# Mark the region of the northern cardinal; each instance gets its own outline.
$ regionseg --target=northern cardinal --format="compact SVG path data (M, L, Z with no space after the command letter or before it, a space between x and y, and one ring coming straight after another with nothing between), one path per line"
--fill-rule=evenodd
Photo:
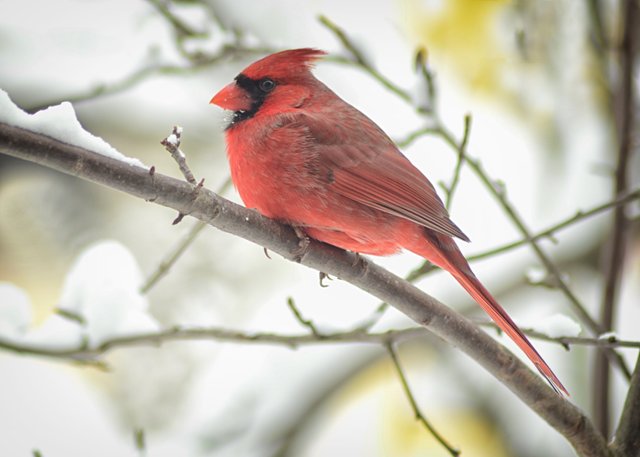
M475 276L452 237L470 241L450 219L448 213L430 181L403 155L388 136L370 119L340 98L311 73L312 64L326 53L315 49L306 48L278 52L255 62L243 70L232 82L217 93L209 102L234 112L226 131L227 151L233 182L246 206L257 210L265 216L290 224L311 238L357 253L380 255L393 254L404 248L417 254L450 273L497 324L523 351L557 392L568 393L554 373L510 317Z

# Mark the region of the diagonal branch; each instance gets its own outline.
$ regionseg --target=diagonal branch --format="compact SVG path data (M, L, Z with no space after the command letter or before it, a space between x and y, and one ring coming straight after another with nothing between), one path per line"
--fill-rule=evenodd
M56 105L64 101L68 101L74 104L88 100L92 100L120 93L132 88L150 78L163 75L169 76L190 74L201 69L211 67L232 57L258 54L271 51L268 47L250 47L239 44L224 45L221 50L214 54L203 56L196 61L189 62L185 64L161 63L151 63L141 67L117 81L98 83L84 91L40 102L29 107L25 110L31 114L51 106Z
M299 261L304 265L338 277L387 302L436 335L459 348L476 361L511 390L534 411L567 439L581 456L609 456L606 442L583 413L568 401L554 393L539 376L533 373L522 361L469 321L412 285L366 259L328 245L313 241ZM199 188L196 193L193 186L188 183L139 167L17 127L0 123L0 152L88 180L173 209L201 220L221 230L246 239L277 253L290 260L299 255L299 240L293 229L226 200L205 188Z
M198 236L207 225L207 224L201 221L195 221L189 231L178 244L165 254L162 261L157 266L148 276L140 287L140 292L144 294L148 293L150 289L154 287L169 271L172 267L193 243ZM229 176L216 190L216 194L224 194L231 184L231 180Z
M400 363L398 355L391 342L386 344L387 350L402 384L403 389L413 411L416 419L421 422L424 426L443 447L454 457L460 456L461 451L449 443L435 428L420 409L408 383L408 381Z
M559 268L536 241L532 233L506 195L505 191L490 178L478 160L467 155L466 162L500 205L538 257L548 272L553 278L556 285L565 295L581 322L588 327L591 332L597 335L605 333L603 327L592 318L579 299L566 282ZM631 378L631 373L624 360L620 354L612 349L606 348L603 352L612 363L619 367L627 379ZM458 148L455 140L450 132L443 128L441 130L441 137L454 148Z
M619 196L627 192L629 187L628 172L634 131L635 113L634 80L637 33L639 25L639 11L636 0L625 0L623 4L622 14L624 18L624 34L621 47L621 74L620 83L616 91L616 103L618 110L616 118L618 127L618 150L615 174L614 195ZM613 225L605 274L605 284L600 315L600 324L605 331L613 329L615 309L624 265L628 223L625 204L615 208ZM605 352L597 351L595 355L593 393L594 420L601 433L605 436L609 436L610 422L610 367Z
M613 441L611 447L614 452L621 457L640 457L640 351L639 353L634 373L633 374L617 430Z
M462 167L465 161L466 148L468 143L471 124L471 115L467 114L464 118L464 130L462 139L457 149L458 156L451 183L445 190L446 195L445 202L445 207L450 210L454 193L458 185Z
M576 212L573 216L568 217L537 233L531 237L532 240L537 241L544 238L552 238L555 233L559 231L591 217L606 211L631 202L640 199L640 189L637 189L603 204L594 207L588 210ZM527 244L530 241L523 237L522 239L493 248L467 257L469 261L479 260L503 253Z
M352 58L336 59L340 62L356 66L370 75L380 83L414 108L418 114L429 116L433 125L415 132L414 136L410 136L404 141L409 142L423 134L432 133L441 137L457 153L459 158L464 157L468 165L486 186L490 194L495 198L534 251L549 273L556 281L559 288L566 296L580 320L595 334L603 333L601 326L590 315L562 277L561 273L550 257L546 254L533 238L533 235L515 209L508 200L503 190L499 190L495 184L481 166L480 162L465 155L466 143L465 138L460 142L456 141L453 134L443 125L436 110L432 108L427 109L417 104L408 92L395 84L378 71L366 61L358 49L343 30L325 17L320 17L320 22L330 30L350 53ZM607 349L605 353L622 371L626 377L630 379L630 372L621 356L613 350ZM423 65L423 73L430 91L434 90L432 77ZM424 56L418 55L417 60L424 61ZM415 274L421 274L418 269ZM469 129L467 124L464 129ZM427 264L426 268L431 269Z

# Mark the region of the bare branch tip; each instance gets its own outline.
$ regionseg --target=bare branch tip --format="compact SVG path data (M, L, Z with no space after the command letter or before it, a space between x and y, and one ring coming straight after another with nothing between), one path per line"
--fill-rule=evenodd
M414 70L417 72L421 71L422 68L426 65L428 58L428 52L426 47L422 46L420 46L417 51L415 56L414 63Z
M323 336L318 330L312 321L303 317L301 312L297 307L293 298L291 297L287 297L287 304L289 308L292 312L297 321L303 326L309 329L312 334L313 335L318 338L322 338Z

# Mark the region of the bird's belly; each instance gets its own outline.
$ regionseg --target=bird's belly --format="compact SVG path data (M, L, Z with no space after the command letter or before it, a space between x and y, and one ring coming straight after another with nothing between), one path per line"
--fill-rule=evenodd
M268 184L249 186L243 189L238 189L247 207L253 208L265 216L299 227L311 238L348 250L365 254L380 255L391 255L401 250L405 237L415 238L421 236L416 224L376 209L371 208L335 193L326 188L274 188L272 183Z
M243 156L235 156L231 168L233 181L246 207L255 209L263 215L301 228L312 238L354 252L377 255L389 255L397 252L402 248L423 237L422 228L414 223L407 220L368 206L343 196L332 189L330 183L320 181L318 176L309 173L305 166L293 167L291 163L285 163L282 156L255 155L251 157Z
M362 233L347 232L330 229L314 227L304 227L304 230L309 237L343 249L359 253L384 256L393 254L398 252L401 248L398 243L391 239L384 240L380 239L373 240L367 237L362 237Z

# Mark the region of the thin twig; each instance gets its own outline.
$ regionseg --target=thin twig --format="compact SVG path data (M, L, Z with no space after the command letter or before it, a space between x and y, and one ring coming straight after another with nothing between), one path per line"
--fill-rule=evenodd
M616 336L611 334L604 334L598 337L584 337L564 336L552 337L544 333L525 327L520 327L523 332L532 339L554 343L562 346L567 350L573 345L597 347L602 348L640 348L640 341L636 340L626 340L620 339ZM489 327L498 331L502 331L493 321L473 319L476 324L485 327Z
M609 210L621 205L640 199L640 188L613 200L584 211L578 211L573 215L533 235L531 239L535 241L545 238L551 238L556 232L569 227L588 218ZM521 246L528 244L530 241L523 237L522 239L493 248L476 254L472 254L467 257L468 261L473 261L495 256L495 255L505 253Z
M0 348L6 351L22 354L39 356L84 363L96 363L100 357L111 350L130 347L145 346L157 346L165 343L177 341L207 341L230 342L249 344L265 344L289 347L293 349L303 346L323 344L350 343L384 345L388 341L401 341L427 335L424 328L418 327L374 333L358 330L342 332L326 333L283 334L267 332L248 332L217 327L199 328L195 327L185 328L176 327L160 331L143 333L126 336L111 338L92 348L85 345L65 348L58 348L15 341L0 337Z
M195 186L197 182L186 162L186 155L180 150L181 138L183 130L181 126L174 126L170 135L160 142L171 155L178 165L181 172L187 181Z
M380 320L387 310L390 305L386 302L382 302L371 312L363 319L360 322L356 327L356 328L360 330L367 331L371 330Z
M542 249L533 238L531 233L515 209L507 199L503 189L491 180L478 161L472 159L467 155L467 163L486 186L492 196L496 199L507 215L518 229L539 258L549 273L555 280L559 288L568 299L579 319L595 334L603 333L601 327L588 313L578 298L572 291L564 280L561 273L553 261ZM376 70L372 68L363 60L355 59L347 59L343 61L360 67L394 93L407 102L420 114L430 114L435 124L436 133L460 155L460 146L462 142L457 142L453 135L441 122L436 113L429 113L416 104L408 92L397 86ZM605 353L629 380L631 374L630 371L621 355L608 348ZM321 18L321 22L334 32L343 44L349 49L355 48L344 31L330 21Z
M148 0L159 12L175 31L175 44L181 55L188 60L185 64L153 62L136 70L117 81L99 83L84 91L43 102L27 108L27 112L32 113L64 101L75 103L87 101L122 92L133 87L147 79L159 75L173 75L188 74L207 67L213 66L229 58L274 52L272 48L265 46L248 46L243 43L241 32L233 31L233 41L208 54L200 52L192 53L186 51L184 44L184 39L190 37L194 38L203 37L206 33L194 29L170 11L169 7L163 2L156 0ZM221 33L230 33L229 28L221 21L215 8L207 2L203 2L202 6L207 9ZM153 48L150 53L153 58Z
M587 326L592 333L596 334L600 334L604 333L602 326L593 319L587 311L584 306L568 285L558 267L534 239L530 230L525 224L515 208L508 200L505 194L504 190L495 185L478 161L467 156L467 163L485 185L521 233L545 267L557 286L563 293L571 305L574 312L583 324ZM608 348L605 352L607 356L622 372L627 379L630 379L631 373L625 361L619 353Z
M552 225L531 236L531 240L537 241L546 238L552 238L557 232L570 227L589 218L614 208L631 202L640 199L640 189L637 189L627 194L610 201L594 207L588 210L579 210L575 214ZM526 245L531 241L525 238L520 239L520 240L504 244L466 257L469 262L477 261L487 258L494 257L499 254L503 254L522 246ZM417 280L434 271L440 269L426 260L422 265L411 271L405 278L410 282Z
M150 4L154 6L161 15L172 27L175 31L178 37L201 37L206 36L206 32L195 29L173 13L170 8L170 2L168 2L157 0L147 0Z
M606 29L605 10L605 3L600 0L586 0L589 23L589 41L593 56L591 68L594 74L590 79L597 84L596 87L602 92L600 97L604 102L605 110L612 111L613 105L613 93L609 78L611 72L609 54L610 39L608 38L610 34Z
M349 51L354 61L359 65L364 67L368 67L370 66L366 59L362 53L352 41L346 36L345 32L334 23L330 19L323 15L320 15L318 18L321 24L322 24L332 31L341 42L345 49Z
M389 342L385 345L400 379L403 389L413 411L416 419L421 422L424 426L432 435L452 456L456 457L460 455L461 451L452 446L435 428L421 411L409 386L408 381L399 361L398 356L391 342Z
M352 58L344 58L334 57L330 60L341 63L346 63L357 66L364 70L368 73L384 87L409 103L412 103L412 98L410 94L387 78L377 70L371 66L363 54L353 42L349 39L344 31L327 17L321 15L318 20L332 32L349 52Z
M437 92L435 86L434 76L428 67L427 62L427 52L426 48L420 48L417 52L415 58L415 68L419 73L426 85L427 95L427 102L426 106L420 107L419 106L418 111L432 114L436 113L436 109L437 99L436 101Z
M452 180L450 185L446 189L445 207L449 210L453 200L453 196L458 185L462 167L465 161L466 148L468 143L471 124L471 115L467 114L464 118L464 130L462 139L457 147L458 155L456 165L454 169Z
M545 238L549 238L559 231L568 228L577 223L621 205L640 199L640 189L637 189L613 200L583 211L578 211L573 215L554 224L531 236L531 240L537 241ZM467 260L471 262L487 258L506 253L512 250L530 243L530 239L522 238L522 239L501 245L479 253L467 256ZM428 274L440 269L428 261L424 261L421 265L410 272L405 278L408 282L414 282ZM370 329L377 323L388 307L387 303L381 303L375 310L369 318L365 319L362 325L362 329Z
M147 455L146 448L146 435L144 429L141 428L137 428L133 431L134 435L134 443L140 457L144 457Z
M488 190L489 194L493 196L533 250L552 276L556 277L559 287L567 297L572 305L575 312L583 323L589 327L591 331L597 334L604 333L599 325L588 313L578 298L571 290L563 279L560 271L551 259L542 249L533 237L533 235L515 208L508 200L503 187L496 185L495 181L491 179L480 163L480 162L468 155L467 156L467 164L475 173ZM454 150L457 150L458 144L452 134L447 130L442 125L438 132L444 141L451 145Z
M214 54L207 56L202 56L196 61L191 61L184 65L161 63L152 63L136 70L116 82L106 82L97 84L87 90L38 103L27 108L26 112L33 113L65 101L75 104L81 102L93 100L126 91L149 78L160 75L178 75L189 74L195 71L215 65L231 57L261 54L273 50L266 47L248 47L237 44L223 46L221 50Z
M171 155L178 165L180 170L187 182L194 186L194 195L203 187L204 181L204 177L198 184L186 161L186 155L181 151L179 147L181 143L182 127L178 126L174 126L170 135L160 142ZM186 214L181 212L179 212L177 217L173 220L172 225L176 225L182 221Z
M614 439L610 446L616 456L625 457L638 457L640 453L640 353L639 351L635 369L629 387Z
M323 338L323 336L318 330L314 323L310 320L303 317L300 311L297 307L293 298L288 296L287 300L287 304L289 308L292 312L297 321L303 326L309 329L314 336L319 338Z
M395 140L397 146L402 149L407 147L411 145L415 141L421 137L426 135L433 134L437 133L437 127L423 127L421 128L409 133L405 137L401 139Z
M599 325L588 313L577 297L571 290L563 279L561 273L552 261L534 240L532 235L515 209L508 201L504 193L488 176L478 161L467 159L467 162L496 199L533 249L547 269L550 275L556 279L560 289L567 297L578 317L596 334L604 333ZM356 58L350 60L346 58L343 62L353 64L361 68L383 84L387 88L411 105L418 113L425 114L425 110L415 104L413 99L407 91L397 86L383 75L369 66L365 60ZM434 133L440 136L460 156L460 145L467 143L456 141L452 133L448 131L440 121L436 113L429 113L436 122L435 126L420 130L416 136L408 136L412 140L423 134ZM355 47L344 31L328 19L321 17L320 21L336 35L346 48L352 52ZM622 370L626 377L630 378L630 371L619 354L613 354L612 356L616 363Z
M178 245L174 247L171 251L167 253L163 259L143 283L140 288L140 293L145 294L149 292L169 271L172 267L207 225L201 221L194 221L194 222L188 233L184 236Z
M68 310L67 309L56 308L55 313L62 317L80 325L86 325L86 319L80 314L74 311Z
M146 294L153 287L166 275L179 259L193 243L197 237L208 224L196 219L189 231L175 247L165 254L162 261L158 265L149 275L140 288L141 294ZM230 186L231 180L229 176L215 192L222 196Z
M250 332L219 327L174 327L165 330L135 334L107 339L95 347L88 347L85 343L65 348L55 348L45 345L16 341L0 337L0 349L19 354L38 356L70 361L88 365L105 367L100 357L112 350L141 346L155 346L176 341L203 341L277 345L294 349L304 346L324 344L362 344L385 345L389 342L401 342L416 338L428 336L429 332L422 327L417 327L379 332L370 332L356 328L352 330L323 333L288 334L268 332ZM523 332L532 338L557 344L566 347L573 345L604 347L640 348L640 341L624 340L611 336L599 338L587 337L552 337L524 327ZM476 320L478 325L497 329L495 323L485 320Z
M636 50L637 30L639 24L637 0L625 0L621 12L624 23L624 34L620 50L621 59L620 66L621 79L616 92L616 123L618 127L618 152L616 162L614 193L617 196L625 194L628 190L628 172L634 132L635 114L634 78ZM615 208L613 225L605 274L605 284L600 316L600 325L606 331L612 330L621 277L623 273L629 221L626 215L626 205L620 205ZM596 426L604 436L609 436L610 428L610 367L605 353L595 352L593 395L594 419Z

